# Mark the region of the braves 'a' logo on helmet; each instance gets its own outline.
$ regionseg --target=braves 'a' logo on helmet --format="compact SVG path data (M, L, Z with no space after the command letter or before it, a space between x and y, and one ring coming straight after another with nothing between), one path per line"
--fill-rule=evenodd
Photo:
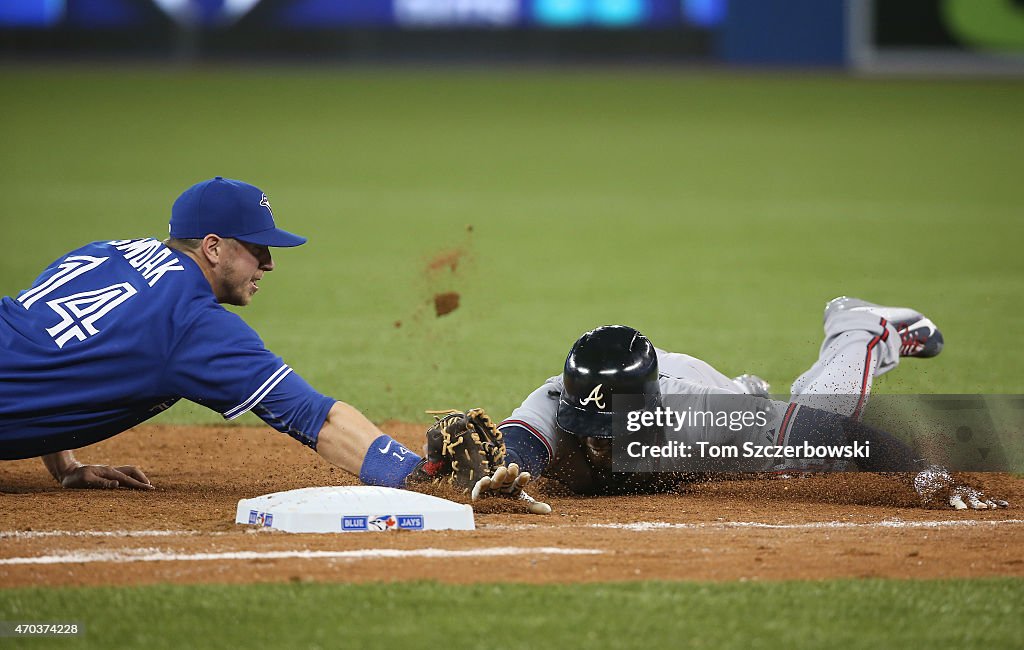
M581 406L585 406L591 402L594 402L597 407L602 410L606 408L603 401L604 397L601 391L603 384L599 384L595 386L587 397L580 400Z

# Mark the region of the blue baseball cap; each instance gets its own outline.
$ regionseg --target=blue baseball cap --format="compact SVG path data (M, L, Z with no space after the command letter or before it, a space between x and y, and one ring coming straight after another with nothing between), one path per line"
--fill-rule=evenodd
M183 192L173 204L169 226L169 233L172 238L181 239L201 238L211 234L259 245L279 247L289 247L298 246L307 242L306 238L277 228L273 218L272 209L265 193L257 187L244 182L218 176L212 179L197 183Z

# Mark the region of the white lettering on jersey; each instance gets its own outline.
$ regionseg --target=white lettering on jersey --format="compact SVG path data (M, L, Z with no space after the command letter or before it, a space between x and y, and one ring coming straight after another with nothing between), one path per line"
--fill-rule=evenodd
M119 250L132 267L137 269L152 288L168 271L185 271L177 256L167 260L173 253L158 240L151 238L133 240L114 240L109 243Z
M113 309L136 294L137 290L131 284L124 282L97 290L83 292L47 301L47 305L62 318L57 325L46 329L60 349L73 338L83 342L87 337L99 333L95 323Z
M144 239L126 240L118 240L109 243L122 252L122 255L136 268L151 255L161 247L160 242L152 238L142 238Z
M88 256L68 256L58 266L58 272L39 285L25 292L17 299L28 310L36 301L48 295L58 288L83 274L96 268L108 259Z
M604 402L604 395L600 392L603 384L598 384L590 393L587 398L581 399L580 402L581 406L585 406L591 402L594 402L597 407L602 410L606 408Z

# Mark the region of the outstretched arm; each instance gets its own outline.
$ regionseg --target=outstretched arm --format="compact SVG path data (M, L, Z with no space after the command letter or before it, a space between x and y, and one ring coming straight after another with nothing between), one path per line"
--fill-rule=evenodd
M319 433L316 450L325 460L359 477L365 457L372 443L385 434L354 407L343 402L334 402Z

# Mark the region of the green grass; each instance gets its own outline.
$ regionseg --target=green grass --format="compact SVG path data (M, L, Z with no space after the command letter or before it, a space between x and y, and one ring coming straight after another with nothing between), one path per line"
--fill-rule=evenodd
M816 358L823 302L844 293L925 310L945 331L948 349L934 362L911 363L878 382L882 392L1024 393L1024 349L1012 343L1024 319L1024 266L1019 174L1024 141L1024 84L1014 81L902 81L771 75L718 75L669 71L443 71L254 69L107 69L44 67L0 69L0 190L6 253L0 259L0 295L19 292L51 259L89 240L164 234L171 201L190 183L218 174L250 180L267 190L281 226L311 236L307 247L277 252L278 267L244 316L280 354L320 390L360 407L373 419L418 419L425 408L484 405L501 418L546 377L558 373L569 345L584 330L609 322L631 323L662 347L701 356L726 373L757 372L782 390ZM470 223L475 257L451 273L430 277L423 269L435 252L465 243ZM429 296L440 290L459 290L463 307L441 320L430 317ZM176 422L221 421L203 408L183 403L162 417Z
M1015 579L926 581L871 580L854 581L710 584L653 582L550 586L542 587L506 584L454 586L423 582L360 585L294 584L235 586L175 586L0 590L0 616L7 621L75 621L85 625L85 634L76 639L4 639L4 647L111 647L178 648L187 643L193 647L418 648L744 648L892 648L911 647L1018 648L1024 641L1019 619L1024 611L1024 582Z

